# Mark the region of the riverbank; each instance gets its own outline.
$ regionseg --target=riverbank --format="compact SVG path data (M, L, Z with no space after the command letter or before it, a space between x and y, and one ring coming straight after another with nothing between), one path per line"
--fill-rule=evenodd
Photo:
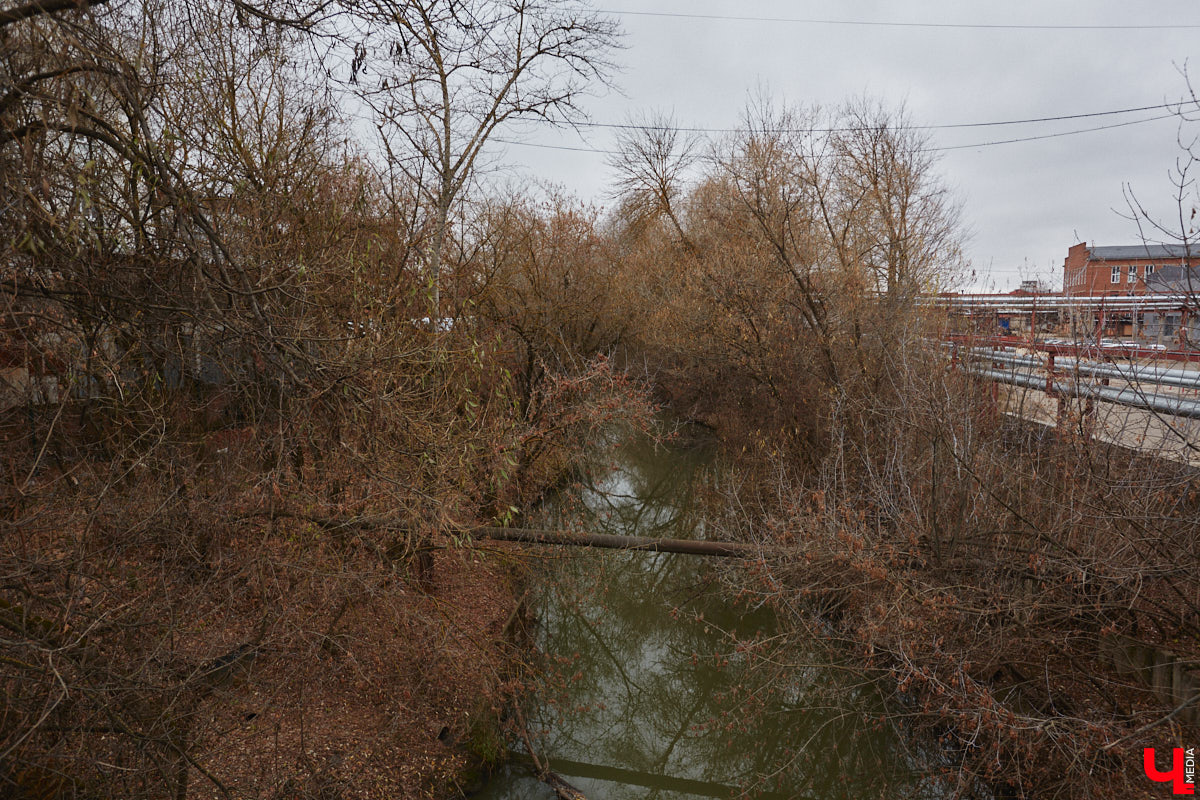
M207 765L238 796L270 796L292 798L386 798L390 800L455 797L479 788L482 771L504 751L499 732L501 712L519 683L505 625L516 614L518 597L512 575L502 559L473 550L449 548L436 552L422 588L408 587L387 598L382 593L344 612L319 645L312 641L274 650L224 698L222 720L210 720L205 729L222 731L220 739L206 743ZM221 796L214 788L197 781L194 797Z
M969 797L1125 798L1151 796L1155 788L1143 772L1142 750L1187 745L1197 734L1187 692L1197 686L1192 667L1199 652L1193 618L1179 592L1194 580L1178 568L1175 554L1189 552L1196 510L1195 477L1173 462L1160 463L1101 442L1058 436L1001 419L995 428L937 442L925 431L917 432L910 462L867 463L864 473L839 480L758 467L758 481L744 480L735 493L717 493L711 507L740 510L720 520L722 538L761 543L764 559L751 570L729 570L730 591L746 592L781 615L787 635L803 641L816 637L838 648L878 685L912 751L939 764L928 776L946 791Z
M74 606L93 620L86 628L64 624L47 601L17 605L0 598L0 625L47 647L46 661L70 692L43 714L42 740L0 771L11 792L37 800L70 797L259 797L280 800L452 798L478 786L481 768L504 752L499 730L502 710L521 683L525 651L510 640L520 594L512 555L497 547L462 547L447 536L433 538L422 570L405 536L379 527L325 526L281 513L267 520L255 512L263 497L229 505L195 504L189 516L178 504L164 504L164 526L123 527L115 511L96 513L89 532L64 504L44 511L39 535L9 538L6 545L23 553L31 595L61 588L65 564L86 564L88 577L71 582ZM22 694L43 688L29 676L37 662L8 659L27 673L19 682L6 682L2 707L9 716L20 714ZM122 487L131 503L145 498L133 487Z

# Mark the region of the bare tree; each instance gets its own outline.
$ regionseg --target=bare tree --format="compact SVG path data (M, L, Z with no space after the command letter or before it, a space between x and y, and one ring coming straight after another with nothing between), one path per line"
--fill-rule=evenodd
M839 191L849 195L856 212L853 230L855 256L874 274L876 289L908 299L938 285L938 276L952 273L959 261L959 215L947 189L932 177L935 161L928 136L915 129L903 108L891 110L864 98L847 104L837 117L834 147L838 155L837 179Z
M618 133L616 152L608 157L607 163L616 174L611 195L622 203L622 213L631 224L643 224L660 217L667 219L681 243L690 250L694 248L680 219L679 203L685 192L687 175L699 163L702 140L696 133L680 130L671 114L661 113L631 115L626 126Z
M406 270L409 210L384 194L363 153L347 143L303 26L270 22L244 8L245 25L223 0L127 2L78 9L48 2L0 27L0 378L19 384L0 407L5 477L0 487L5 532L0 538L0 795L159 797L272 793L324 767L307 762L306 744L342 730L316 731L310 708L334 658L361 648L367 664L394 646L388 674L404 680L412 633L428 632L432 654L446 604L421 610L406 586L413 545L404 523L425 511L473 521L490 499L513 496L510 464L494 448L523 437L504 376L470 343L446 349L411 324L419 293ZM384 699L348 692L337 698L355 720L384 707L377 727L349 735L366 750L375 736L421 726L392 679L363 677ZM231 744L268 713L281 725L275 743ZM568 388L544 403L548 418L580 397ZM253 761L273 747L283 774L264 772ZM308 14L310 8L256 5L257 12ZM374 520L384 508L406 519L384 525ZM238 713L254 691L269 701Z
M441 317L441 274L446 255L452 209L482 162L485 147L496 131L526 119L568 124L581 118L580 96L607 80L613 68L607 57L618 41L618 27L610 18L593 12L574 0L467 0L423 0L401 3L390 0L375 0L355 7L357 31L349 78L360 98L370 106L390 157L419 189L430 213L431 243L425 260L432 286L434 317Z

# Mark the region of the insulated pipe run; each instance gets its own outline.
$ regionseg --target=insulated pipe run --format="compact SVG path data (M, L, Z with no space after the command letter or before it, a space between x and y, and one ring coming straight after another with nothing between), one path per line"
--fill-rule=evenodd
M983 308L999 308L1029 310L1053 310L1061 308L1078 308L1082 310L1172 310L1196 307L1198 298L1196 294L1186 293L1171 294L1121 295L1065 296L1040 296L1036 298L1024 298L1005 295L977 296L924 297L917 301L924 305L932 305L960 309Z
M1043 375L1001 370L972 368L970 373L999 382L1044 391L1048 388L1057 395L1088 398L1183 418L1200 419L1200 402L1174 395L1148 394L1135 389L1119 389L1107 386L1060 381L1048 382Z
M1091 377L1114 378L1131 382L1142 382L1160 385L1200 390L1200 372L1168 368L1130 365L1125 367L1081 361L1077 358L1060 357L1055 365L1065 373L1076 373ZM1009 351L991 351L984 348L973 348L971 352L972 357L981 361L991 361L1022 366L1045 367L1043 360L1037 357L1020 355Z
M1155 367L1136 365L1132 364L1127 367L1118 366L1113 363L1106 363L1098 361L1082 361L1079 356L1061 355L1057 358L1066 361L1073 361L1082 367L1091 368L1115 369L1123 375L1134 374L1146 375L1147 380L1163 375L1192 380L1200 385L1200 372L1195 369L1182 369L1174 367ZM971 348L971 353L983 356L990 356L998 353L1003 355L1016 357L1023 359L1037 360L1037 356L1021 355L1013 348L1008 347L998 350L983 347Z

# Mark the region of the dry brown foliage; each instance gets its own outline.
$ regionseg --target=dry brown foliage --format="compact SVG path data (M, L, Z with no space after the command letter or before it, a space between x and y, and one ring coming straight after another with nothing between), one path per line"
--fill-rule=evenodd
M735 462L728 489L713 504L729 538L763 543L763 563L732 580L793 619L797 637L837 641L892 690L897 719L913 737L915 761L944 768L943 785L966 796L1133 797L1154 790L1142 772L1141 747L1177 745L1187 715L1113 657L1132 642L1170 654L1182 669L1200 655L1196 482L1189 468L1081 436L1079 426L1049 433L1002 412L989 388L956 371L939 347L942 321L916 300L954 274L957 256L955 216L921 141L902 120L862 101L831 117L754 102L741 132L716 145L690 186L663 187L672 170L646 168L648 153L671 152L669 135L627 150L626 189L636 192L623 246L653 280L658 312L634 338L673 407L719 429ZM658 218L645 212L658 197Z
M507 329L468 310L475 282L465 237L441 257L451 320L430 319L429 230L421 189L354 147L314 50L330 43L300 21L298 5L236 4L197 1L184 4L127 3L50 10L0 24L0 202L0 356L3 360L0 573L0 793L39 797L414 797L455 792L470 750L494 759L502 706L521 674L521 653L506 643L515 602L509 562L458 542L446 530L508 519L568 466L589 431L641 404L636 388L593 351L568 362L543 362L533 389Z

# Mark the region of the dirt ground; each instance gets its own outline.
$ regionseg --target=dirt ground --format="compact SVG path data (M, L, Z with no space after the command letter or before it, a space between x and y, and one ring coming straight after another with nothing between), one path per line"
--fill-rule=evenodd
M258 660L243 679L222 690L227 696L206 705L208 719L197 720L197 728L210 733L198 746L198 759L236 797L291 798L435 798L459 795L477 781L481 759L498 754L497 726L505 697L516 689L512 649L502 634L516 607L515 591L501 559L463 549L438 552L431 579L423 589L391 587L343 614L326 641L318 645L296 638L296 646ZM222 797L220 786L193 769L190 797Z

